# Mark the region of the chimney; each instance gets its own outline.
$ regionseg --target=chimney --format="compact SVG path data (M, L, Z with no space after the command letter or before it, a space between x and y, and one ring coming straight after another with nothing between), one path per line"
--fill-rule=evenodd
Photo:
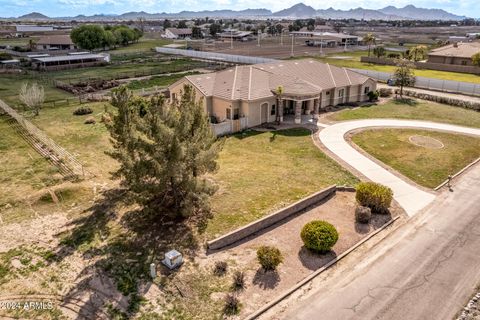
M454 48L458 48L458 44L456 41L453 45Z

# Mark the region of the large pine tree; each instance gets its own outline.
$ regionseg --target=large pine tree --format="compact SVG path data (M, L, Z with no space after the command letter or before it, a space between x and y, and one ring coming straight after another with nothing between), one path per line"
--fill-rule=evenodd
M136 202L161 215L167 215L173 218L204 214L210 211L209 198L217 189L205 175L214 172L218 166L216 160L223 144L217 140L210 126L208 118L201 104L195 101L195 92L191 86L185 86L180 99L169 104L164 96L160 95L147 99L132 95L130 91L123 87L113 91L112 104L118 111L112 115L113 122L107 126L109 130L114 149L108 154L120 163L120 167L113 176L121 179L122 186L129 190Z

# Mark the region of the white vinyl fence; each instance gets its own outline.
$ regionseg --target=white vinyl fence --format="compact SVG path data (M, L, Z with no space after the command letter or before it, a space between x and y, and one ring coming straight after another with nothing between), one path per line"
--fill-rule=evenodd
M416 76L416 82L414 87L419 88L453 93L457 93L471 95L480 96L480 84L465 82L453 81L422 77ZM385 82L393 77L393 75L389 73L362 69L350 69L359 73L381 81Z
M179 49L160 47L156 47L156 51L159 53L176 55L180 55L194 58L224 62L236 63L243 64L255 64L273 62L278 60L259 57L237 55L223 54L224 53L207 52L191 50Z

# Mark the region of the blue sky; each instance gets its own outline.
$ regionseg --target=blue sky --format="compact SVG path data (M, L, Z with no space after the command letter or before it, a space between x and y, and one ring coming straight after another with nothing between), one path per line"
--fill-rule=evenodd
M232 9L236 10L248 8L266 8L276 12L299 2L299 0L285 0L281 1L275 0L185 0L181 1L177 0L0 0L0 17L14 17L35 11L54 17L63 16L74 16L80 14L90 15L100 13L109 14L133 11L144 11L152 13L161 12L176 12L184 10L199 10ZM410 4L420 7L431 8L440 8L456 14L472 17L480 17L480 7L477 0L421 0L417 1L407 0L386 0L379 2L368 0L335 0L326 2L315 0L305 0L304 3L318 9L325 9L331 6L337 9L347 9L359 7L375 9L389 5L400 7Z

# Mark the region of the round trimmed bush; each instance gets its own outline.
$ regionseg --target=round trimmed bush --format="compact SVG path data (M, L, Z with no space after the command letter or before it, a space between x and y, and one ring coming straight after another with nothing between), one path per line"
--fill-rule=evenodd
M318 220L314 220L306 224L302 229L301 233L301 237L306 248L316 251L321 252L328 252L334 246L337 241L339 236L337 231L333 225L325 221Z
M370 221L371 217L371 209L367 207L361 206L357 206L355 210L355 218L357 222L362 223L367 223Z
M265 271L271 270L275 270L278 265L283 262L283 257L279 249L275 247L269 246L261 246L257 251L257 258L260 264Z
M369 207L373 212L378 213L386 213L391 204L393 197L393 191L389 188L380 184L371 182L362 182L357 185L356 190L356 199L358 203L362 206Z

